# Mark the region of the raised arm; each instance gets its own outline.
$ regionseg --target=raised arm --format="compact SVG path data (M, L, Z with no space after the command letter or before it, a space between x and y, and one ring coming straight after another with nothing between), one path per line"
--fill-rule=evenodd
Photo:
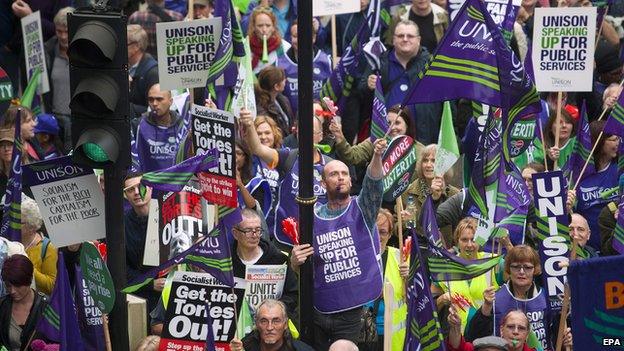
M242 109L240 113L239 124L241 128L241 134L252 152L254 154L262 159L266 163L272 167L276 165L278 159L278 155L276 150L262 144L261 143L254 126L251 114L248 110Z

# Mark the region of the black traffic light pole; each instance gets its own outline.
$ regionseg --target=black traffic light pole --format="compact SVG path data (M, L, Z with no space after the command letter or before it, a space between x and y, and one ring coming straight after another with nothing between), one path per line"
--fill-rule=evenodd
M312 6L312 1L299 1L298 14L298 102L299 109L298 130L299 154L299 193L297 199L299 206L299 224L301 239L301 243L312 243L313 213L313 207L316 199L314 195L313 184L314 151L313 144L313 90L312 83L313 79ZM307 344L314 345L313 314L313 285L312 260L308 259L300 268L300 284L299 288L300 298L300 326L302 338Z

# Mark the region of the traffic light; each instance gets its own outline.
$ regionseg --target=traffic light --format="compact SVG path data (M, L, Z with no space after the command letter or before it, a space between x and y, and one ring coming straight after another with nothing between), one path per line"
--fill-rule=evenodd
M74 146L73 158L76 163L88 165L95 168L103 168L113 166L127 168L130 164L130 148L129 95L126 16L111 11L90 9L80 9L68 15L69 42L68 53L70 65L70 89L71 99L70 104L72 123L72 142Z

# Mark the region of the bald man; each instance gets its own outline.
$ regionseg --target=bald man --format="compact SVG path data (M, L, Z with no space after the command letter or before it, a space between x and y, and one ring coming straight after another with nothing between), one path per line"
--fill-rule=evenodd
M349 340L341 339L340 339L331 344L330 348L329 346L329 351L359 351L359 349L356 344Z
M576 241L576 243L588 253L590 257L597 257L598 255L595 249L587 244L591 235L591 231L588 223L586 219L581 215L577 213L573 213L571 217L571 221L569 225L569 233L572 239Z
M361 313L363 305L375 300L381 295L382 274L379 247L379 236L376 225L376 219L382 201L383 189L382 181L383 177L381 157L387 146L384 138L375 140L373 157L368 167L359 196L350 197L350 193L352 184L348 168L342 161L335 160L327 163L323 171L321 184L326 191L327 203L315 206L315 213L313 231L313 245L305 244L292 247L291 266L297 271L308 257L314 255L313 263L314 277L314 330L316 350L327 350L330 344L340 339L346 339L356 343L361 329Z
M184 121L176 111L170 110L173 101L171 92L167 90L162 90L158 83L151 86L148 91L147 97L150 110L143 114L134 134L135 136L132 145L133 167L135 171L144 172L148 172L167 168L175 164L175 158L180 142L186 137L186 133L183 133Z

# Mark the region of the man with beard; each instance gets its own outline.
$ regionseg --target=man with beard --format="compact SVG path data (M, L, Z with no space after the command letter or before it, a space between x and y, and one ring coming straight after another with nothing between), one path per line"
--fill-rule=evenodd
M387 146L386 140L382 138L374 142L374 154L367 170L359 196L350 197L351 183L348 167L343 162L335 160L327 163L322 174L322 185L327 191L327 203L315 206L315 213L313 235L313 247L309 244L294 246L291 257L291 265L296 271L308 256L314 255L313 265L314 273L314 330L316 350L327 350L330 344L340 338L357 342L360 330L362 306L378 298L381 294L382 284L379 237L375 221L382 201L383 189L382 181L383 177L381 157Z

